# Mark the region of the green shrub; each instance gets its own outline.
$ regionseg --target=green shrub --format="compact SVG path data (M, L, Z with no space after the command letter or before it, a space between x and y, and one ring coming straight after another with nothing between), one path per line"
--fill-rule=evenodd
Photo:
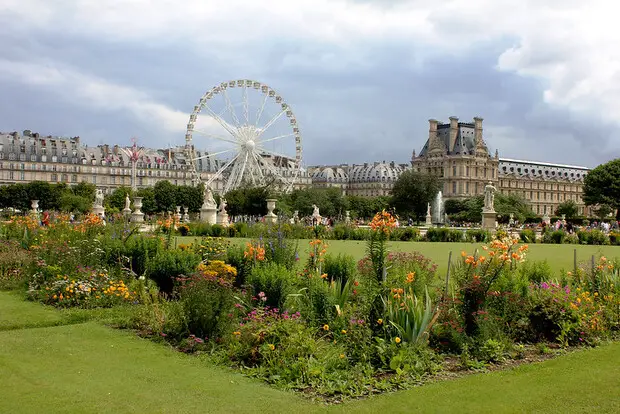
M269 262L262 265L253 267L250 273L246 278L247 285L250 287L255 297L258 297L261 292L267 296L263 303L268 306L281 309L286 301L288 294L292 293L296 277L295 273L282 264Z
M235 286L239 287L243 286L246 282L247 276L251 270L252 262L247 260L244 255L245 251L244 248L238 245L232 245L227 249L226 258L225 262L233 266L237 271L237 275L235 283Z
M535 243L536 241L536 233L534 230L530 229L525 229L520 232L520 238L522 242L527 243Z
M217 224L215 224L211 226L211 236L214 237L223 237L228 234L226 228L221 225Z
M356 261L352 256L344 254L339 254L336 256L329 254L327 254L324 259L323 268L323 272L327 274L330 280L338 280L344 283L350 280L354 280L356 269Z
M415 227L402 227L396 229L392 232L391 239L395 240L406 241L415 241L419 240L420 236L420 230Z
M465 239L467 242L478 243L487 242L491 240L490 234L488 231L480 229L470 229L465 232Z
M178 288L177 293L183 309L183 315L187 328L187 333L206 340L222 338L232 330L234 320L233 313L235 300L231 286L212 279L205 279L201 274L195 273Z
M200 256L189 250L162 250L153 258L147 263L146 276L150 279L156 282L161 292L168 294L172 292L176 279L180 276L186 276L194 273L201 260Z
M547 260L542 261L527 261L523 263L518 267L518 271L521 276L527 280L534 283L540 283L546 281L553 280L553 272Z

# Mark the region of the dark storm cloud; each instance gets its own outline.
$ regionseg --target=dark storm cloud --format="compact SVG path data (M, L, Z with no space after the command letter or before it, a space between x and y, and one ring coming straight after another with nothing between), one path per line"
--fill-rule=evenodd
M550 108L542 102L543 86L535 80L495 70L497 59L509 41L481 44L469 54L419 59L426 51L413 49L409 43L368 44L361 53L361 63L341 64L338 58L355 60L335 46L304 44L282 40L259 48L253 44L246 45L237 56L180 47L176 44L123 44L43 32L15 33L8 31L0 34L0 41L6 45L5 58L11 60L59 61L92 75L146 92L152 97L176 110L189 112L204 91L223 81L236 78L255 78L277 89L293 107L302 129L306 164L368 162L383 160L408 161L413 150L419 151L427 138L429 117L445 121L453 114L468 122L474 115L485 118L486 140L493 149L498 147L502 156L592 166L606 159L600 148L611 138L609 126L600 124L593 127L588 119ZM63 100L54 93L0 78L0 87L5 97L0 104L0 130L36 129L43 134L79 135L90 144L109 143L128 143L131 136L139 136L145 144L154 146L179 145L183 143L183 132L173 133L159 129L157 122L140 122L123 111L90 108L87 103ZM324 63L319 60L331 55Z

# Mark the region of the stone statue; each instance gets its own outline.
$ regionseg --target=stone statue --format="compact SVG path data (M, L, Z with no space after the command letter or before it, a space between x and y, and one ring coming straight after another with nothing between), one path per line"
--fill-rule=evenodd
M226 211L227 203L225 198L221 198L220 204L218 209L218 213L226 213Z
M126 195L125 201L125 205L124 210L130 210L130 199L128 195Z
M203 208L216 208L217 206L212 192L210 188L208 188L204 191Z
M312 205L313 209L312 217L316 217L314 218L320 217L319 208L314 204Z
M103 192L101 189L97 189L96 194L94 206L97 207L102 207L103 205L104 197Z
M431 216L431 207L430 203L427 203L427 216Z
M488 181L490 182L485 186L484 191L484 210L487 211L494 211L494 193L498 190L493 186L492 182Z

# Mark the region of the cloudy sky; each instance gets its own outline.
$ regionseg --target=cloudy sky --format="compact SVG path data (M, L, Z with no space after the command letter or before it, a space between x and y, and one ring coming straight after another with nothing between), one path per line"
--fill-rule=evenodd
M184 0L1 0L0 5L0 132L29 129L48 135L80 136L90 144L113 143L126 144L135 135L144 146L183 145L188 115L203 93L221 82L234 79L255 79L275 88L293 108L303 134L304 164L391 160L407 162L413 149L420 150L428 134L428 118L446 121L451 114L466 122L475 116L483 116L486 142L504 157L592 166L620 156L620 35L616 15L620 8L611 1L542 0L389 0ZM208 148L208 139L195 144Z

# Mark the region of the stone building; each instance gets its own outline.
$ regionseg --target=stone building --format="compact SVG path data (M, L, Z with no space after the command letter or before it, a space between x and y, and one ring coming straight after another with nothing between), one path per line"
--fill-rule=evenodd
M42 136L25 129L22 134L18 132L0 133L0 185L6 184L35 181L74 184L85 182L94 184L106 194L119 186L132 186L132 162L119 145L101 145L93 147L81 144L80 137L62 137ZM145 148L136 162L136 188L152 187L156 182L166 180L176 185L192 185L193 178L183 146L174 148L162 149ZM206 156L208 153L197 151L198 164L197 168L202 180L206 182L223 164L221 160ZM302 170L298 181L297 188L310 186L312 180L306 171ZM216 192L223 189L224 181L218 180L211 185ZM281 171L285 177L288 171ZM264 175L269 172L265 168Z
M482 118L475 118L473 123L459 122L457 117L450 117L450 122L444 125L435 120L429 120L429 136L418 157L414 151L411 162L412 167L415 171L437 175L443 179L442 194L444 198L464 198L483 193L485 184L491 181L497 186L499 157L497 152L492 157L483 138Z
M429 136L419 155L413 154L411 162L412 168L418 171L436 174L442 178L444 199L453 198L463 198L484 193L484 184L490 181L503 194L518 194L530 203L534 213L541 215L553 215L559 204L568 200L576 201L580 215L587 215L591 212L584 204L582 197L583 189L583 181L589 169L584 167L500 158L497 150L491 156L483 137L482 118L474 118L473 123L459 122L457 117L450 117L450 122L444 124L434 120L429 120Z
M397 164L394 162L380 162L346 165L346 164L334 166L317 166L309 167L308 170L312 179L312 185L316 188L331 188L335 187L341 189L343 193L348 195L372 197L379 196L388 196L400 174L410 166L403 164Z

